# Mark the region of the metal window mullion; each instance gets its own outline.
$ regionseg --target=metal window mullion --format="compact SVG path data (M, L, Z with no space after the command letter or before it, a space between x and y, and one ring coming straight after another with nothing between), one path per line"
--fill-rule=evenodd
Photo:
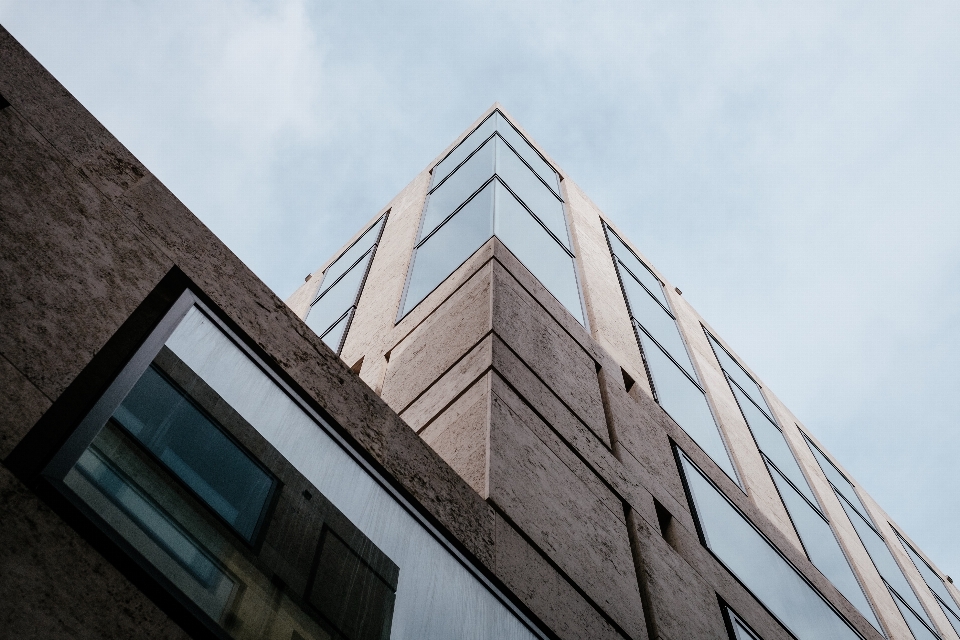
M559 199L561 203L564 202L563 198L558 194L554 188L550 186L526 160L521 153L514 148L510 144L503 136L499 134L499 131L495 131L493 135L497 135L500 139L510 149L533 174L536 177L548 188L553 195ZM544 161L546 165L552 169L553 169L549 162ZM521 135L518 130L517 133L523 138L522 133ZM524 139L529 145L529 141L524 138ZM529 146L536 152L532 145Z
M418 249L430 239L434 234L457 214L481 191L496 177L496 172L487 179L459 205L424 237L417 241L414 250ZM425 202L423 210L425 214L429 202ZM422 224L423 215L421 215L421 226Z
M565 252L572 258L576 257L572 251L564 245L538 216L533 211L509 186L506 182L499 174L495 172L493 177L507 190L536 221ZM563 205L562 199L560 204Z
M488 142L493 138L493 137L499 135L495 129L490 135L479 144L477 146L472 152L451 171L436 185L430 188L427 195L431 194L441 186L465 164ZM482 122L480 126L484 125ZM450 152L452 153L456 148ZM472 131L470 135L472 135ZM465 138L464 142L466 142Z
M661 302L656 295L652 293L640 279L631 271L627 265L623 263L617 254L611 251L612 255L616 258L617 263L622 266L625 271L643 288L670 317L676 321L676 315ZM651 273L652 276L663 286L661 280Z
M361 255L350 267L339 276L337 277L335 281L321 290L314 298L311 307L317 303L321 297L327 293L330 290L346 276L365 258L373 251L375 251L377 244L375 241L368 250Z

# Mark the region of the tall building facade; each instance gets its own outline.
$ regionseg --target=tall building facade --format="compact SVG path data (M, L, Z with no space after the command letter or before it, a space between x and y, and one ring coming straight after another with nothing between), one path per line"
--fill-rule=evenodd
M330 639L567 638L696 639L958 638L960 593L667 281L503 109L495 104L283 303L10 36L0 28L0 398L0 638L233 638Z

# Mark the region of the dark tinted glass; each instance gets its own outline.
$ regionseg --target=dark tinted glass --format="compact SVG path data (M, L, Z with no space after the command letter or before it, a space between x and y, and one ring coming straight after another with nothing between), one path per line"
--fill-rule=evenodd
M841 548L828 523L784 478L776 469L770 465L769 469L801 540L811 561L862 614L877 630L881 628Z
M556 194L560 195L558 175L526 141L521 135L502 115L498 114L498 120L497 129L500 134L549 186Z
M800 640L822 640L826 638L845 640L858 640L859 636L846 623L772 546L720 493L681 452L682 470L693 500L694 511L709 548L728 569Z
M244 537L251 540L269 498L274 481L271 477L158 372L151 368L146 371L115 412L114 417L127 431L143 444L176 476L194 491L198 497L230 524Z
M664 409L677 423L735 482L737 477L717 426L714 421L705 396L701 390L641 330L639 333L646 362L652 373L654 387L660 404Z
M873 523L852 485L846 478L809 439L804 436L811 450L828 480L831 484L860 514L865 519L873 526Z
M401 316L406 314L420 302L493 235L493 199L494 187L492 182L478 194L453 217L443 225L416 250Z
M496 185L496 217L495 232L497 236L547 289L554 295L580 323L584 324L573 259L498 181Z
M905 605L903 600L895 593L891 591L892 596L903 617L916 640L939 640L939 637L931 631L911 609Z
M628 298L631 314L674 359L678 363L692 376L696 377L677 325L673 317L667 313L661 305L626 271L622 269L621 278Z
M737 382L745 393L750 396L762 411L768 415L769 419L773 420L772 414L757 384L752 378L726 350L707 332L708 338L720 364L723 369L731 378Z
M497 113L489 117L472 133L445 158L434 167L431 188L439 184L442 180L456 169L459 164L496 130L497 120Z
M306 318L306 324L318 335L324 334L348 309L354 305L372 253L369 253L361 260L334 285L330 288L313 304Z
M736 384L730 384L732 389L761 451L775 464L814 505L819 505L781 431L756 406L742 391Z
M519 198L550 230L566 247L570 248L562 202L520 159L510 148L498 139L496 172Z
M323 280L317 294L321 293L332 284L356 262L377 240L385 218L382 218L365 232L357 242L352 246L339 258L325 270Z
M939 576L914 550L904 539L897 534L898 539L927 584L947 607L956 607L956 604Z
M614 253L626 267L666 308L670 308L665 296L660 282L656 277L610 229L605 226L612 249Z
M841 499L842 504L878 571L888 585L894 589L904 601L908 603L924 621L932 626L920 602L904 576L901 570L882 537L864 520L862 516L845 501Z
M464 164L428 196L428 200L419 237L424 238L475 192L494 174L496 141L492 139L482 147Z
M335 352L339 352L339 346L345 330L353 313L353 308L348 312L332 327L324 334L320 338Z

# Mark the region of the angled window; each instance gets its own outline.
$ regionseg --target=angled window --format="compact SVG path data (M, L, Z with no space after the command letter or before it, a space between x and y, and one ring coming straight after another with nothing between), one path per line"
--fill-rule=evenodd
M944 581L940 577L938 573L928 564L900 534L895 531L900 542L935 597L944 613L956 632L960 635L960 607L949 592Z
M749 627L747 624L728 607L724 606L725 623L731 640L762 640Z
M636 337L647 369L647 374L655 399L679 426L737 483L738 478L724 442L688 354L674 315L665 296L662 283L656 277L604 222L604 227Z
M842 640L855 640L862 637L849 624L776 548L723 494L682 451L676 449L677 458L687 495L702 543L757 599L783 626L799 640L820 640L827 638ZM748 630L743 628L737 638L751 639Z
M743 416L752 434L808 558L863 615L877 630L882 629L852 568L810 487L781 429L774 419L759 386L713 336L705 332Z
M207 630L201 637L324 640L386 640L394 635L440 638L468 637L525 640L545 637L502 595L384 478L376 474L338 434L190 292L185 292L41 472L49 491L64 499L64 512L98 528L136 582L165 593L176 617L190 628Z
M333 350L339 354L362 291L362 288L371 265L387 218L386 214L379 219L352 245L338 258L324 270L324 274L305 320L308 326Z
M433 169L432 187L426 201L398 320L415 307L492 236L496 235L542 284L583 325L584 319L572 248L567 228L558 175L499 112L495 112Z

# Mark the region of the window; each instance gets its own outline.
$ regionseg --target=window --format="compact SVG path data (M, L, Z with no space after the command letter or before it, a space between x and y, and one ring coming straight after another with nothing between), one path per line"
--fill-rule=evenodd
M306 323L333 350L339 354L377 248L387 217L386 213L336 260L326 268L313 302L305 319Z
M705 332L745 420L752 434L808 558L863 615L877 630L882 629L867 598L807 481L779 425L775 422L759 386L713 336Z
M804 435L806 441L830 483L875 566L916 639L921 640L940 637L932 630L935 628L889 549L884 539L868 516L852 485L834 464Z
M718 427L690 359L675 319L664 293L662 284L656 277L604 222L604 228L639 346L647 368L647 373L655 399L679 426L737 483L737 476Z
M434 168L432 188L427 198L399 317L405 316L492 236L496 235L560 303L583 325L584 319L572 250L556 173L499 112L495 112Z
M373 470L312 410L190 293L185 293L44 470L43 478L141 568L149 579L167 591L186 615L210 631L210 637L381 640L392 637L461 637L526 639L544 636Z
M956 632L960 635L960 608L948 590L944 582L937 573L914 549L900 534L895 531L900 542L933 594L941 608Z
M684 484L702 543L758 600L791 633L799 640L821 640L825 638L852 640L862 638L802 576L697 467L681 450L675 449ZM752 638L743 627L736 640Z
M724 606L725 621L731 640L761 640L730 608Z

